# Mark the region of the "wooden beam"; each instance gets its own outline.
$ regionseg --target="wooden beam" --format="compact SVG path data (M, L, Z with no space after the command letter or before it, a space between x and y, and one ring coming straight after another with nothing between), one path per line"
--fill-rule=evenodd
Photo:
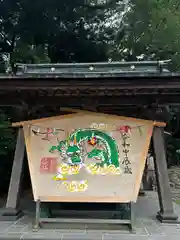
M164 122L154 121L154 126L159 127L165 127L166 125L166 123Z
M21 93L11 92L7 92L3 95L0 94L0 106L15 106L17 107L22 105L22 101L24 102L31 108L37 105L46 107L51 106L59 106L60 102L62 107L67 107L67 101L69 106L78 108L83 105L94 105L102 107L107 107L105 106L114 107L133 106L140 106L142 107L147 105L149 106L154 104L159 106L168 105L178 105L180 102L179 93L175 93L171 94L171 93L164 94L158 93L153 93L151 90L151 95L147 95L146 93L138 93L138 95L134 95L137 93L130 92L125 96L123 92L119 92L121 99L117 95L116 97L114 92L110 90L109 94L112 96L105 96L105 93L101 96L88 93L84 95L80 93L79 96L63 96L63 94L53 96L54 92L48 90L47 95L41 96L41 91L33 91L33 93L30 91L22 91ZM35 98L35 92L38 95ZM93 102L95 98L97 101ZM11 98L8 98L10 94ZM73 93L76 94L78 93Z
M58 120L60 119L74 116L78 114L94 114L102 116L106 115L107 117L108 115L109 114L99 113L98 113L91 111L82 110L70 108L61 108L61 110L69 112L66 114L68 115L62 115L53 117L49 117L40 119L36 119L27 121L24 121L12 123L12 127L21 127L25 124L29 124L29 125L38 123L50 120ZM122 120L128 120L132 121L145 123L152 122L152 121L140 119L128 117L114 115L110 114L109 116L113 116L117 118L117 117ZM163 122L154 121L153 124L154 126L161 127L165 127L167 123Z
M16 147L15 152L12 169L10 182L9 187L8 195L5 208L2 210L0 219L2 220L9 221L14 221L21 217L22 217L23 214L20 208L20 198L21 182L22 178L23 164L25 148L24 134L23 129L19 129Z
M23 126L25 122L21 121L22 122L18 122L12 123L12 127L17 127L18 128Z
M168 223L177 223L178 216L174 213L173 204L169 182L167 166L166 155L166 151L164 141L164 129L159 127L155 127L153 133L153 138L152 136L153 141L154 161L155 165L155 169L157 184L158 195L159 201L160 210L158 213L157 217L161 222Z
M73 108L61 108L62 111L65 111L75 113L82 113L87 114L91 113L95 114L97 113L95 112L91 111L81 110ZM166 125L166 123L164 122L154 121L153 125L157 127L165 127ZM136 119L137 118L126 117L120 116L119 117L120 119L127 118L125 119L129 118L127 119L134 121L132 120L136 120ZM103 114L104 116L104 113L98 113L96 114ZM151 121L149 120L143 120L141 121ZM140 120L142 119L137 119L137 120ZM107 115L106 113L105 115Z
M58 120L63 118L67 118L77 115L76 113L72 114L71 113L67 113L67 115L63 115L51 117L43 118L39 119L35 119L31 120L18 122L12 123L12 127L23 127L23 125L28 124L30 125L43 122L51 120Z
M74 108L69 108L63 107L59 109L63 110L62 111L76 113L82 113L88 112L85 110L82 110ZM91 111L87 111L89 112L91 112Z

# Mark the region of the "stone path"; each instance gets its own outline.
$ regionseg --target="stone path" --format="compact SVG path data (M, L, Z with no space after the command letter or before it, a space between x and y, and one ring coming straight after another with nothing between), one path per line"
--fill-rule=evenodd
M92 226L83 224L79 225L61 225L61 229L41 229L37 232L32 232L32 211L27 215L22 218L16 222L0 222L0 239L34 239L51 240L55 239L68 240L170 240L180 240L180 224L174 224L172 225L159 223L155 218L156 213L158 209L157 194L154 192L150 192L144 197L140 197L136 205L135 213L136 215L136 234L131 234L128 230L124 229L119 230L119 226L112 227L103 225L99 230L96 226ZM175 209L176 213L180 216L180 206L175 205ZM31 203L32 209L35 209L31 202L24 202L24 204L30 206Z

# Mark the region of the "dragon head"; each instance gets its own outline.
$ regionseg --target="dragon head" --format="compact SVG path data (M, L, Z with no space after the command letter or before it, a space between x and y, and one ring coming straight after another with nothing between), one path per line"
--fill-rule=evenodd
M68 145L67 149L66 150L66 154L69 156L71 156L75 154L80 154L80 148L76 145Z
M81 148L77 145L73 144L75 143L69 143L71 144L67 144L66 147L66 155L68 159L68 161L72 164L80 164L82 162L81 159Z

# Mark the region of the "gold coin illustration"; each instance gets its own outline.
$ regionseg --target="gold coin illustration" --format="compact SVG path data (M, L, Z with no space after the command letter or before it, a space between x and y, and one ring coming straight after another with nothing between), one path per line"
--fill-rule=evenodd
M122 172L123 171L119 168L116 168L116 170L115 174L121 174Z
M108 168L104 166L105 167L101 167L100 170L100 174L104 175L108 174Z
M80 166L71 166L70 169L70 174L78 174L80 169Z
M68 183L70 182L63 182L63 183L66 187L68 191L73 192L75 192L77 187L77 186L78 185L73 182Z
M94 164L90 166L90 170L93 174L97 174L98 173L100 168L98 168L100 167Z
M63 174L68 174L70 166L65 164L61 164L63 165L60 165L59 169L62 175Z
M76 191L77 189L77 183L73 182L72 181L69 185L69 191L72 192Z
M108 172L111 173L115 173L116 171L116 170L115 166L111 164L111 165L108 166Z
M86 180L84 181L79 183L78 186L78 190L81 191L85 191L87 189L88 185L88 181Z

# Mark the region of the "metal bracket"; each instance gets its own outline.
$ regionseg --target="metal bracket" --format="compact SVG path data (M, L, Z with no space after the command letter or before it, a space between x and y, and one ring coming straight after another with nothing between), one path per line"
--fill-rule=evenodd
M36 208L35 217L35 221L33 225L33 231L37 232L40 228L40 214L41 210L40 205L41 203L39 198L36 202Z
M36 202L36 208L35 221L33 225L33 231L37 231L36 232L42 227L42 223L55 223L53 224L62 223L78 223L97 224L121 224L125 225L125 224L129 226L131 233L135 233L135 229L134 224L135 226L134 210L133 205L134 207L134 203L130 202L129 205L130 214L129 218L125 219L111 218L112 219L106 218L107 219L100 218L102 219L96 218L57 218L53 217L47 218L41 218L40 214L41 212L41 203L39 198ZM119 211L115 210L113 216L118 216L117 212Z
M136 233L135 226L135 220L134 207L135 203L131 202L130 205L130 222L131 220L130 227L131 233Z

